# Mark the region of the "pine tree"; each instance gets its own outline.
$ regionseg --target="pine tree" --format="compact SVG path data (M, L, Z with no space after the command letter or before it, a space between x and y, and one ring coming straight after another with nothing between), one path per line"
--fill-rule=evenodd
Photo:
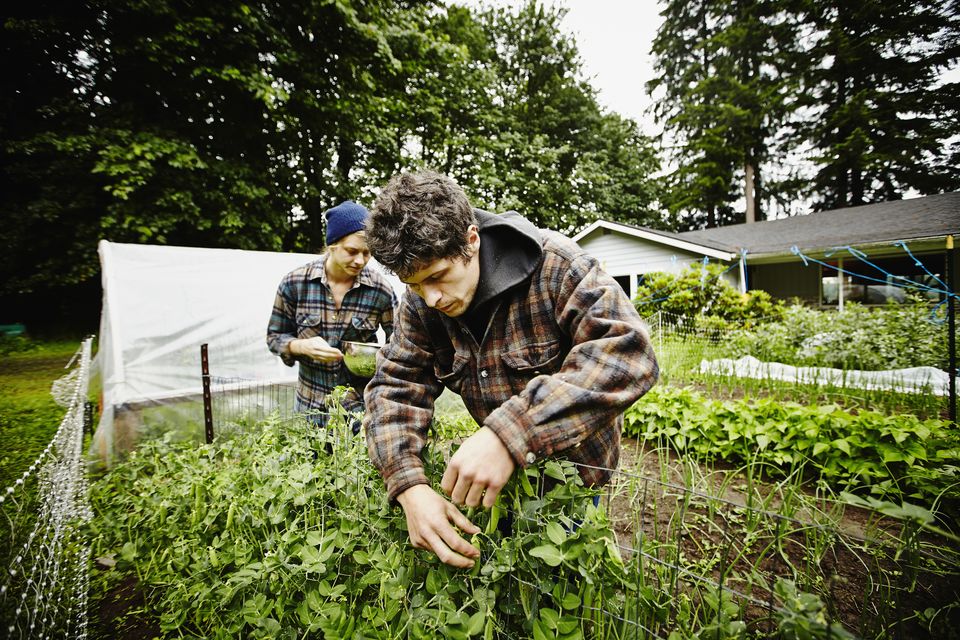
M901 198L910 191L929 194L960 188L960 171L955 160L945 151L949 139L960 134L960 88L957 83L937 85L942 71L955 63L960 52L960 26L957 2L945 4L928 0L856 0L837 2L808 0L802 15L813 31L809 46L800 57L803 85L797 97L807 117L795 126L799 139L813 147L817 172L808 193L819 211Z
M672 214L679 216L679 228L709 227L744 221L745 210L738 203L748 188L758 204L757 219L763 219L763 209L790 198L786 182L764 181L766 168L779 154L777 133L791 106L788 99L790 52L794 41L794 25L777 0L754 0L685 2L674 0L664 10L665 21L652 45L660 75L647 88L658 97L655 114L665 126L665 133L674 150L671 160L678 166L668 177L670 188L665 202Z

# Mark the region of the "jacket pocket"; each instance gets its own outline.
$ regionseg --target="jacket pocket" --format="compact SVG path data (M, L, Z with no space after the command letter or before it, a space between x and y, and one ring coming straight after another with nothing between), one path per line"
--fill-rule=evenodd
M296 314L297 336L300 338L307 338L319 335L321 322L322 318L320 314L299 312Z
M376 333L379 323L376 317L370 316L365 317L354 315L351 319L349 324L343 333L342 340L347 340L363 342L376 342Z
M515 349L504 352L501 357L507 367L520 373L530 373L537 375L555 373L560 367L562 363L561 345L559 340L541 343L527 344Z

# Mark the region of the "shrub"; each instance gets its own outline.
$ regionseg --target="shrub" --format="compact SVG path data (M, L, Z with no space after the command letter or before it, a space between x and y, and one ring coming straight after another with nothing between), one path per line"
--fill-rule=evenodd
M800 366L822 366L848 369L879 370L924 366L947 369L947 332L943 324L931 315L930 307L915 298L912 304L891 304L878 308L865 307L854 303L848 304L843 311L820 311L799 305L792 305L784 310L782 321L765 324L762 328L747 329L732 335L726 351L732 357L751 355L761 360Z
M646 274L637 292L634 303L639 313L645 317L659 311L673 315L701 327L722 328L732 324L738 326L751 325L761 321L781 318L784 306L764 291L755 290L742 294L721 276L728 270L721 265L696 263L677 275L660 272Z

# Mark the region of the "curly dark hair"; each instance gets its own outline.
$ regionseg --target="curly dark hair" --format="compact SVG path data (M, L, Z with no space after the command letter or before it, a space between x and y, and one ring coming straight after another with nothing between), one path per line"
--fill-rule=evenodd
M375 201L366 228L366 239L371 253L379 263L402 278L409 276L435 260L459 258L466 260L471 257L467 237L470 225L477 224L476 217L464 191L450 177L431 171L395 175L383 189Z

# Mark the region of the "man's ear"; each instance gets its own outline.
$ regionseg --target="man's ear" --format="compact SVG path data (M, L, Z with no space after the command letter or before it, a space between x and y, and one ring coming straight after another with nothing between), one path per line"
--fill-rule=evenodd
M471 251L471 257L479 251L480 243L479 229L477 225L473 224L468 227L467 234L467 241Z

